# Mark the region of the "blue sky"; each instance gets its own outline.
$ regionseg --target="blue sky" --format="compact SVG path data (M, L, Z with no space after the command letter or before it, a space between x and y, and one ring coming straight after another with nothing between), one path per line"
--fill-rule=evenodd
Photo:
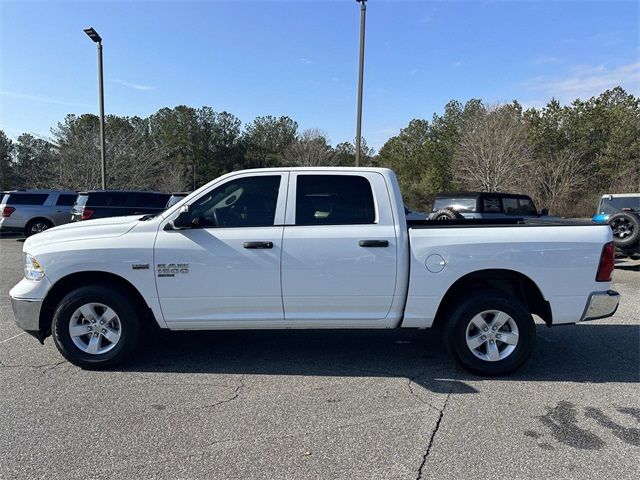
M258 115L290 115L302 128L320 128L335 143L354 139L359 25L359 8L354 0L237 1L131 1L37 2L0 0L0 127L13 139L23 132L44 136L68 113L97 112L96 48L81 29L92 25L104 38L106 113L146 116L163 107L184 104L196 107L204 105L231 112L247 123ZM553 96L566 103L577 97L586 98L619 84L636 95L640 94L640 2L630 1L470 1L368 1L363 124L363 135L376 149L414 118L429 118L451 99L481 98L490 103L518 100L526 106L542 106Z

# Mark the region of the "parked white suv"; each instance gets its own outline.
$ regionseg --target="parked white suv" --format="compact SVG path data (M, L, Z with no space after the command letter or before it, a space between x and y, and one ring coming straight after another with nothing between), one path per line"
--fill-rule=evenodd
M71 217L71 210L77 197L77 193L70 191L40 190L17 190L15 191L4 192L4 196L0 200L0 231L19 232L28 237L34 234L39 233L51 227L68 223Z

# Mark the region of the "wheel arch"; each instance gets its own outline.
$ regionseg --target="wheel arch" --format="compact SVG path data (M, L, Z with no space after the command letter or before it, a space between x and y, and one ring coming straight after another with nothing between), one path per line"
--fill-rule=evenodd
M51 335L51 324L55 310L64 296L78 287L92 285L97 285L118 290L128 296L132 301L135 307L140 310L142 321L155 326L155 328L160 328L152 310L138 289L126 279L114 273L102 271L84 271L70 274L58 280L51 288L44 299L40 313L39 322L40 331L43 337Z
M551 326L553 321L550 303L544 297L540 289L532 279L520 272L506 269L488 269L471 272L463 276L451 285L443 297L438 307L432 327L438 327L446 323L448 316L461 298L470 292L482 288L492 288L514 296L523 302L528 308L531 313L540 316L545 322L547 326Z

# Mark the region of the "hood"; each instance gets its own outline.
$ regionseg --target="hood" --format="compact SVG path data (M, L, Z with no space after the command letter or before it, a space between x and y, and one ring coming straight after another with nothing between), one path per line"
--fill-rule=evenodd
M138 224L142 215L114 217L70 223L48 229L41 233L28 237L25 242L24 247L24 251L29 251L29 249L40 245L71 241L104 238L111 238L120 236L126 233Z

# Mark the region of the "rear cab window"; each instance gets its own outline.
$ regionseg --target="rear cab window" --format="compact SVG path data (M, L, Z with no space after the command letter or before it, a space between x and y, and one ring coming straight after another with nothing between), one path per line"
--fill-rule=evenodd
M373 224L376 220L375 204L371 184L367 178L357 175L321 175L306 174L297 176L295 225L352 225Z

